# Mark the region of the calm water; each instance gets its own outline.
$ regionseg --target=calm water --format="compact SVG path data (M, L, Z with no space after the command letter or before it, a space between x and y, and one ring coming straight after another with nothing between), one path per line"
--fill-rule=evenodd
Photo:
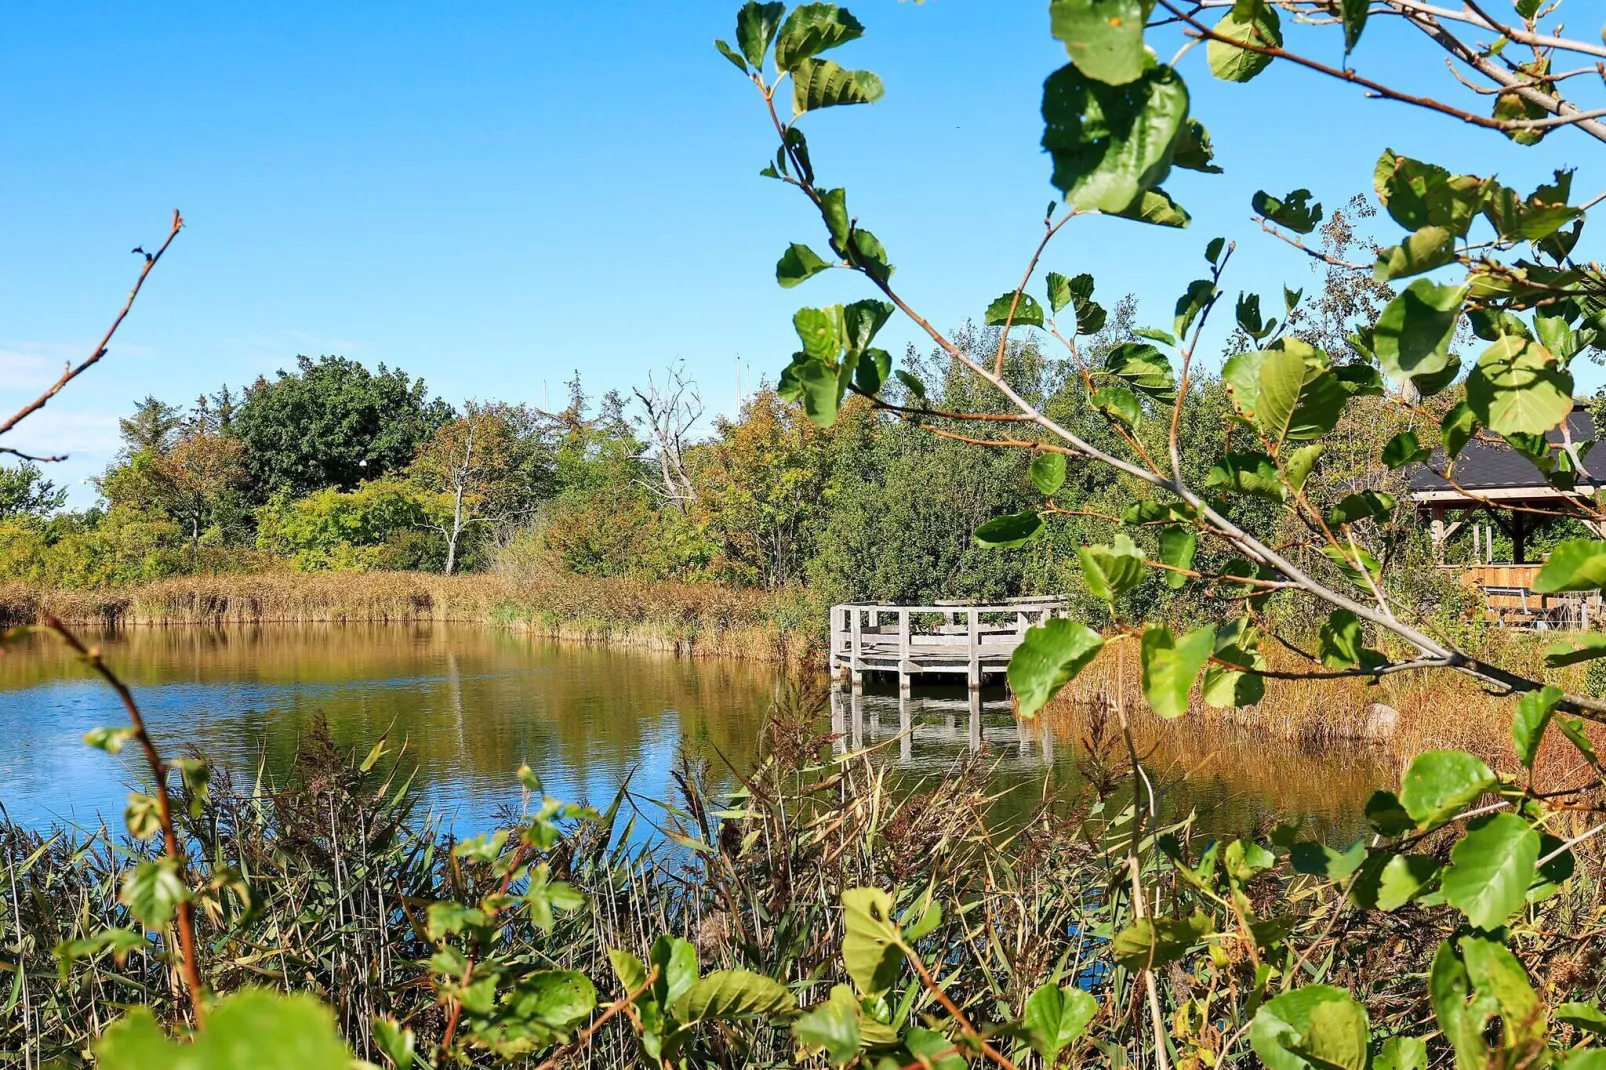
M322 716L336 741L361 756L383 732L406 749L424 797L463 828L488 823L497 808L519 799L512 773L523 762L542 773L551 795L606 803L626 777L642 798L667 797L671 770L681 752L743 765L752 760L762 718L777 689L771 666L553 643L481 627L329 625L223 630L135 629L99 639L107 659L131 685L158 742L171 754L188 742L248 784L258 775L283 777L299 742ZM0 660L0 798L15 820L34 826L116 820L139 773L130 751L115 759L81 744L86 729L123 723L116 697L52 642L41 639ZM970 696L962 689L919 689L907 700L892 692L832 697L829 728L840 735L839 749L876 746L872 760L893 764L895 775L917 779L942 774L981 748L998 785L1015 787L1013 808L1024 809L1048 788L1075 788L1086 782L1085 724L1017 723L1003 692ZM1167 787L1168 810L1199 808L1208 824L1256 822L1287 811L1335 833L1355 829L1366 793L1391 778L1379 754L1302 754L1289 743L1269 747L1220 733L1204 740L1195 726L1153 741L1145 763Z

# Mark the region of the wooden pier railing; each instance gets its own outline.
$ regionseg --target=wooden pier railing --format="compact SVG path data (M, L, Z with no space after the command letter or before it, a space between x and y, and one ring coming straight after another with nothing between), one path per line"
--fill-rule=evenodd
M907 691L914 676L924 674L965 676L971 688L979 688L986 674L1003 672L1029 627L1066 612L1067 602L1058 598L1023 598L994 603L937 603L929 605L900 605L880 603L851 603L834 606L831 611L830 661L833 680L850 682L856 691L861 688L865 672L880 672L897 675L900 690Z

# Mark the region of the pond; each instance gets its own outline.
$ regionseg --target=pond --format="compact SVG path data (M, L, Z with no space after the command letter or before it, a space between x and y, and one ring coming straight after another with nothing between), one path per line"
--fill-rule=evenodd
M557 798L607 803L626 779L638 798L667 798L673 793L671 773L682 753L708 760L716 772L753 761L763 720L780 687L774 666L587 645L562 645L484 626L436 625L284 625L225 630L137 628L95 637L109 662L133 689L157 742L171 755L189 745L226 768L241 786L284 777L298 745L323 719L336 743L361 756L383 733L417 772L414 784L428 804L463 830L487 826L499 808L519 801L513 770L527 762ZM1002 688L971 695L960 687L921 687L902 700L893 689L833 695L819 719L841 752L863 748L906 781L934 779L977 754L997 787L1011 789L1004 812L1025 812L1047 793L1080 790L1091 773L1088 723L1073 716L1018 723ZM55 641L36 636L0 659L0 800L13 820L32 827L116 821L141 772L131 749L114 758L81 743L91 727L125 723L116 696ZM1195 807L1206 825L1235 828L1263 825L1278 813L1304 817L1325 833L1356 832L1365 795L1391 779L1387 756L1360 748L1354 754L1314 753L1187 725L1144 738L1145 765L1165 788L1165 809L1178 816Z

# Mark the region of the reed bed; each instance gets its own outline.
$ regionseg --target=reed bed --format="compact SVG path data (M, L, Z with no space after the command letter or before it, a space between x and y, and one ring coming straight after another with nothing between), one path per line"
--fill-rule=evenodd
M1402 757L1433 749L1462 749L1476 753L1496 766L1510 768L1515 764L1511 728L1515 699L1490 692L1469 677L1446 670L1389 675L1375 685L1363 679L1266 679L1264 699L1252 706L1230 711L1208 707L1196 693L1187 716L1172 722L1154 717L1142 700L1136 643L1112 642L1043 713L1058 727L1074 736L1084 732L1089 709L1125 700L1138 736L1148 746L1160 746L1180 767L1193 768L1220 751L1241 752L1247 741L1284 740L1330 767L1332 751L1352 752L1358 745L1375 751L1377 767L1396 767ZM1515 671L1546 680L1570 691L1586 692L1593 686L1583 665L1554 671L1543 665L1543 652L1558 636L1494 632L1487 638L1488 656ZM1535 766L1557 785L1589 778L1589 766L1569 743L1552 732ZM1276 672L1303 667L1292 653L1268 647L1268 665ZM1606 744L1606 731L1592 724L1585 731Z
M501 937L510 954L587 973L607 999L620 995L606 961L610 946L642 955L663 932L691 940L703 970L743 967L783 979L806 1006L843 980L841 891L865 884L894 890L904 902L930 888L943 907L943 921L917 945L956 1004L980 1021L1008 1017L1040 983L1080 985L1099 1000L1094 1029L1107 1056L1131 1067L1153 1067L1141 987L1112 958L1108 936L1130 922L1127 852L1135 850L1154 911L1182 918L1203 904L1154 849L1160 832L1196 856L1203 838L1184 820L1136 837L1125 745L1099 719L1081 759L1090 788L1077 798L1051 799L1005 834L990 824L986 752L931 787L896 790L873 752L832 757L815 693L795 686L781 692L747 774L681 761L676 798L650 801L622 788L598 821L579 823L549 855L555 874L585 892L586 907L560 915L552 932L510 923ZM376 1059L370 1031L374 1014L392 1015L417 1032L420 1050L430 1050L442 1031L442 1010L428 981L423 913L437 900L473 901L488 890L452 858L453 837L436 819L413 809L404 750L371 765L314 732L284 783L242 785L222 777L183 829L204 895L199 912L207 984L219 992L247 984L314 993L334 1008L340 1027L360 1056ZM0 1065L81 1065L87 1041L132 1002L146 1002L173 1020L183 1003L159 940L142 938L123 960L89 942L98 931L130 924L115 894L123 875L152 849L102 828L42 834L0 821L0 955L13 996L0 1025ZM1420 977L1448 919L1446 909L1412 907L1394 914L1343 911L1323 881L1266 874L1248 888L1257 915L1287 917L1295 947L1309 948L1317 979L1346 987L1368 1004L1375 1027L1388 1032L1431 1017ZM1577 879L1537 909L1518 950L1538 983L1553 997L1598 998L1601 955L1570 937L1600 924L1599 851L1590 845ZM1255 965L1234 952L1214 965L1215 1018L1182 1032L1206 977L1175 966L1162 973L1160 995L1179 1044L1207 1054L1227 1043L1215 1023L1245 1014L1226 994L1248 986ZM688 1065L730 1068L825 1065L818 1058L800 1059L783 1027L757 1024L707 1031L686 1054ZM621 1017L564 1065L613 1068L645 1065ZM943 1013L916 985L907 995L916 1016ZM1253 1057L1240 1047L1200 1065L1250 1065ZM510 786L508 822L531 803ZM234 893L248 873L252 895Z
M76 626L231 626L276 623L351 623L476 622L513 628L544 637L671 650L684 654L799 662L812 656L824 627L824 609L816 611L801 591L762 592L712 585L564 576L444 575L421 573L312 573L270 572L173 578L135 587L98 590L48 589L26 584L0 585L0 625L35 623L48 614Z

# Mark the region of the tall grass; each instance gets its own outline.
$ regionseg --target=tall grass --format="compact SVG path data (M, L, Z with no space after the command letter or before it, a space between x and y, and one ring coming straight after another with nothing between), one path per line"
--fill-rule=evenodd
M868 885L891 889L905 903L929 888L942 905L943 921L918 947L967 1016L993 1020L1018 1014L1028 993L1045 982L1080 985L1097 995L1099 1042L1131 1066L1151 1066L1134 976L1113 961L1108 937L1129 922L1126 861L1135 831L1126 750L1093 713L1085 796L1045 802L1005 834L991 825L985 753L932 787L896 790L873 752L831 758L814 693L795 687L782 694L766 725L761 750L735 792L715 791L710 769L683 760L674 799L644 800L623 787L599 820L576 825L551 856L554 874L585 891L586 907L560 916L552 933L511 921L497 939L534 963L583 970L609 999L619 995L606 959L610 946L644 955L659 933L691 939L703 970L744 967L782 978L807 1006L841 982L842 890ZM391 1014L417 1032L421 1050L430 1050L442 1031L442 1012L429 981L424 913L437 900L474 901L488 890L452 857L453 837L432 816L413 811L404 748L369 764L314 733L284 784L219 782L183 828L202 894L199 909L207 986L222 992L246 983L313 992L331 1005L357 1052L372 1059L371 1016ZM0 942L13 996L0 1021L0 1065L79 1064L88 1041L136 1000L174 1019L183 1000L156 939L141 937L123 961L90 942L97 931L130 925L115 895L121 878L152 849L103 829L46 835L2 823L0 832ZM1409 907L1392 915L1342 910L1323 881L1268 872L1247 887L1256 917L1284 919L1317 980L1344 986L1369 1005L1375 1028L1388 1033L1431 1017L1419 977L1451 916L1446 908ZM1564 937L1593 927L1600 912L1599 851L1589 847L1577 880L1535 908L1519 950L1538 984L1558 998L1598 996L1601 958ZM1244 944L1225 939L1206 973L1174 965L1161 973L1161 996L1177 1045L1247 1064L1245 1049L1222 1050L1242 1011L1227 993L1249 987L1256 968ZM804 1064L781 1028L710 1029L687 1055L690 1065L741 1068ZM1142 831L1140 875L1157 915L1183 918L1203 903L1158 855L1156 833L1197 857L1201 836L1183 822ZM642 1066L626 1023L611 1022L573 1065ZM914 1017L942 1012L918 987L909 990ZM1418 847L1442 855L1453 836ZM1187 1017L1203 998L1213 1018ZM510 790L508 819L522 807Z
M462 621L502 625L545 637L667 649L683 653L788 661L805 660L823 640L825 614L803 591L761 592L722 586L559 575L444 575L420 573L264 573L178 577L133 587L104 590L49 589L25 584L0 585L0 626L36 622L48 613L70 624L108 627L152 625L249 625L283 623Z
M1193 767L1219 750L1241 752L1245 741L1286 740L1318 757L1311 774L1317 782L1331 766L1331 751L1351 751L1359 744L1375 748L1379 767L1396 764L1399 757L1439 748L1467 749L1496 764L1510 766L1515 760L1511 732L1514 698L1489 691L1467 676L1445 670L1393 674L1374 684L1363 678L1266 680L1264 698L1254 705L1230 711L1208 707L1195 692L1187 717L1165 722L1149 713L1141 697L1139 660L1135 642L1110 643L1044 713L1058 728L1076 737L1083 731L1089 708L1124 699L1144 745L1159 745L1182 766ZM1588 692L1594 685L1583 665L1554 670L1544 666L1543 651L1557 636L1490 630L1483 643L1491 659L1521 674L1554 683L1569 691ZM1559 734L1551 733L1536 764L1549 784L1575 783L1590 775L1588 764ZM1309 666L1287 651L1269 647L1265 652L1272 671L1288 671ZM1375 725L1378 704L1399 714L1386 730ZM1591 724L1586 731L1606 743L1606 732Z

